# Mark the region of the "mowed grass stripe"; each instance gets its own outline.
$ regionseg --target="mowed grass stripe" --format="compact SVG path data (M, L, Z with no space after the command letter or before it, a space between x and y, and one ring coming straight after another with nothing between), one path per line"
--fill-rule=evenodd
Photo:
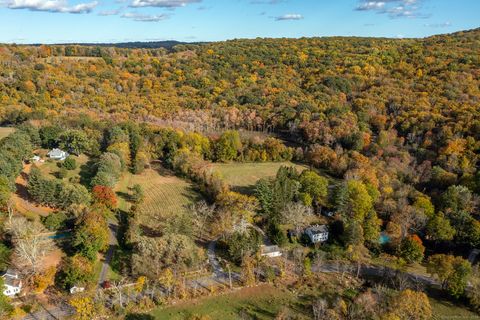
M140 223L153 227L160 225L161 221L186 212L188 207L199 196L193 190L192 184L171 174L160 168L152 168L139 175L125 174L119 183L116 192L129 193L129 188L138 183L142 187L144 194L144 201L140 204L137 217ZM128 210L126 201L119 201L120 208L124 210Z

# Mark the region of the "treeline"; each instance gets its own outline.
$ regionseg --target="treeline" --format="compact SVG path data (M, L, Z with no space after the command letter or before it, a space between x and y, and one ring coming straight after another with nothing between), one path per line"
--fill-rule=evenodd
M40 170L34 166L30 172L28 178L28 184L27 188L29 193L36 202L42 205L52 206L57 208L66 209L73 205L89 205L91 200L89 191L82 185L73 183L65 182L62 180L44 177Z
M23 168L23 161L32 156L33 146L32 140L35 141L38 137L29 125L25 125L18 128L17 131L0 140L0 208L6 206L12 192L16 189L15 184L15 180L22 170Z

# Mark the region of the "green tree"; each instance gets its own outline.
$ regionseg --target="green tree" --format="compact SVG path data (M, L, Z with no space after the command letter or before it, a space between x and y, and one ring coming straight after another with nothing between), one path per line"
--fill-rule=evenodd
M95 207L82 213L77 220L75 226L73 244L76 250L82 255L92 261L96 260L97 253L107 249L109 237L108 226L105 216L100 207Z
M11 189L10 182L7 177L3 176L0 176L0 208L1 208L6 206L11 195Z
M53 148L58 147L59 140L62 133L63 133L63 129L60 127L56 125L51 125L53 126L44 126L39 129L39 133L42 147L50 149Z
M215 152L217 161L224 162L230 161L232 160L236 160L242 148L242 143L238 131L227 131L223 133L215 144Z
M235 262L239 263L246 257L251 256L257 253L259 249L262 242L262 236L258 231L254 229L250 229L249 232L244 233L236 232L229 236L226 241L227 246L229 255Z
M68 170L75 170L77 166L75 158L71 156L68 156L64 161L62 164L62 167Z
M64 183L60 192L59 193L59 203L58 203L61 208L67 208L73 205L87 205L90 203L91 199L90 193L88 191L83 185L77 184Z
M439 254L435 254L429 258L427 266L427 272L433 276L437 277L442 282L442 288L446 290L448 293L457 298L463 295L469 278L472 272L471 266L469 262L461 257L457 257L449 255Z
M60 135L59 139L59 143L60 147L75 155L79 155L84 152L88 150L90 146L90 140L84 131L71 129L64 132Z
M445 192L442 196L441 203L445 213L464 211L470 213L472 213L474 206L473 196L470 190L463 186L450 186Z
M325 206L327 204L328 188L328 180L325 178L317 174L316 172L308 170L304 170L300 176L301 192L309 194L312 198L315 203L319 205Z
M449 220L445 218L442 212L433 216L428 222L426 228L427 236L433 240L437 241L444 240L451 240L454 238L456 231L451 225Z
M3 291L4 285L4 281L2 277L0 277L0 289L1 287L0 294L0 318L3 319L8 319L11 313L13 312L14 308L10 303L9 298L4 295Z
M93 280L94 272L93 264L90 260L83 256L77 254L71 257L67 257L62 261L61 268L61 283L65 289L69 289L76 285L84 285L88 283Z
M7 247L4 243L0 242L0 271L3 271L7 269L10 263L11 249ZM0 288L2 288L1 285Z
M421 239L417 235L413 235L403 239L400 245L399 252L399 256L403 258L407 263L420 262L423 260L425 248L422 243Z

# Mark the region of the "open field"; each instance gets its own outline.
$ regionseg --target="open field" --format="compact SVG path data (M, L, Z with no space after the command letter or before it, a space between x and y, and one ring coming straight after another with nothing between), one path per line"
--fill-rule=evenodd
M116 191L119 196L119 209L128 211L129 205L127 201L129 192L129 188L136 184L141 185L144 192L145 198L139 208L139 215L140 223L145 223L150 227L155 228L155 224L162 219L166 219L174 215L186 212L189 204L196 200L198 196L193 189L192 184L175 176L168 171L158 166L156 166L138 175L134 175L126 172L117 186Z
M448 320L453 319L474 320L480 320L480 316L469 310L464 307L458 306L453 303L449 301L438 300L430 297L430 302L432 307L433 313L433 320Z
M11 133L15 131L15 128L7 127L0 127L0 139L1 139L7 136Z
M245 193L252 193L255 183L262 178L271 178L275 176L279 168L283 166L292 166L296 167L298 171L302 171L308 168L307 166L295 164L291 162L267 162L263 163L236 163L220 164L218 163L212 164L214 170L220 173L225 181L232 186L233 190Z
M295 303L295 298L293 294L279 289L269 285L263 285L258 287L246 288L236 292L215 297L210 297L204 298L191 302L191 301L179 304L175 306L154 310L151 314L157 319L169 319L173 320L188 319L194 316L207 316L213 320L233 320L240 319L242 314L247 315L253 319L274 319L276 314L280 311L283 306L288 307L292 307ZM302 314L304 310L298 312L299 319L309 319L309 316Z
M246 288L236 292L215 297L208 297L183 303L162 309L162 308L154 310L151 314L157 319L177 320L205 316L209 315L209 319L216 320L230 320L239 319L242 314L254 319L274 319L277 313L285 306L300 319L310 319L309 308L310 303L303 298L297 297L291 292L268 285L263 285L259 287ZM434 320L460 319L473 320L478 320L480 317L474 313L463 307L457 306L451 302L430 298Z

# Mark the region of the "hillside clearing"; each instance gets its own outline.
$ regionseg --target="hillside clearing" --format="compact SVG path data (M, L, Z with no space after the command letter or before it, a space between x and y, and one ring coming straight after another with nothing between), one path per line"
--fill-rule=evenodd
M15 131L15 128L7 127L0 127L0 139L2 139L6 137L10 134Z
M283 166L294 166L299 171L306 170L308 167L304 165L300 165L289 162L266 162L264 163L234 163L222 164L216 163L211 165L215 171L220 173L225 182L226 182L236 191L249 194L253 192L254 185L259 180L263 178L274 178L279 168Z
M142 187L145 196L144 200L138 209L139 223L148 225L151 228L157 228L160 221L169 217L187 212L188 205L194 202L198 197L193 188L192 184L175 176L169 171L157 165L139 175L135 175L126 173L118 184L116 190L118 196L119 194L119 208L124 211L128 210L130 206L128 200L130 189L133 185L138 184Z
M193 302L184 303L163 309L153 310L152 315L157 319L169 319L173 320L188 319L195 317L206 316L213 320L235 320L241 318L241 314L247 315L251 318L256 319L273 319L283 306L288 306L292 305L295 299L292 293L280 290L270 285L263 285L258 287L246 288L236 292L215 297L204 298ZM307 317L297 314L300 319L309 319Z

